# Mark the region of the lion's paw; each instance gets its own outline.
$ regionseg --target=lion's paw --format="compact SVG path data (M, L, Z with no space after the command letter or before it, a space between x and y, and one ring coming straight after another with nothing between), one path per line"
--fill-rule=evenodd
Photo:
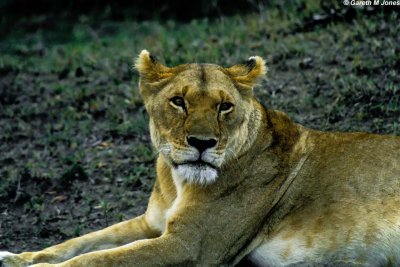
M5 251L0 251L0 267L4 267L13 266L6 263L8 262L5 261L9 261L7 259L12 257L16 255L15 254Z
M16 254L5 251L0 251L0 267L25 267L29 265L29 262L27 262L21 258Z

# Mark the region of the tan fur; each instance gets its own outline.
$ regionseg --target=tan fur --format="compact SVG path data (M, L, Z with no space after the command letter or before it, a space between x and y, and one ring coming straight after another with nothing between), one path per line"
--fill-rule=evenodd
M145 215L37 252L10 255L0 251L5 266L58 266L106 267L121 266L233 266L246 256L257 266L280 266L293 264L314 265L400 266L400 138L362 133L329 133L314 131L293 123L284 113L266 109L253 97L252 88L266 72L265 62L259 57L253 57L246 63L227 68L209 64L188 64L170 68L157 61L146 51L142 51L135 65L140 74L140 90L149 115L152 141L159 154L157 162L157 178ZM203 140L216 140L215 146L208 148L201 154L189 144L188 136ZM191 163L200 157L204 162L197 164ZM175 101L173 97L181 97L185 103ZM221 103L233 103L223 109Z

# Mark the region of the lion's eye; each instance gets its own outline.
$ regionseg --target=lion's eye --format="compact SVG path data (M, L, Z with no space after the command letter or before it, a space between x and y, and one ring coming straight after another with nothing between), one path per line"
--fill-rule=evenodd
M181 97L174 97L170 99L170 102L174 105L178 107L185 108L185 103L183 98Z
M233 104L228 102L224 102L220 104L219 109L220 112L225 112L229 111L233 108Z

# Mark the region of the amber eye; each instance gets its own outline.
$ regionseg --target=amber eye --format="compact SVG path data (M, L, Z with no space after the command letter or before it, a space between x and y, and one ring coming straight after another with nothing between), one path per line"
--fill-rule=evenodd
M183 108L185 108L185 103L183 98L181 97L174 97L170 99L170 101L173 105Z
M220 112L224 112L229 111L233 108L233 104L228 102L224 102L220 104L219 109Z

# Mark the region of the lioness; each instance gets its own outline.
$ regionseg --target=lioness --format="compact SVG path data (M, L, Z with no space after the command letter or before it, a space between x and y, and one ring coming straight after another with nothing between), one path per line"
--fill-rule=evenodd
M145 50L137 58L136 67L140 74L140 91L150 118L151 139L159 154L157 162L157 176L146 213L138 217L37 252L26 252L19 254L0 252L2 266L80 266L84 267L139 266L235 266L244 258L255 266L322 265L400 266L400 137L360 133L330 133L311 130L294 123L284 113L264 108L253 95L253 86L266 72L265 61L259 57L252 57L245 63L226 68L210 64L188 64L171 67L164 66Z

